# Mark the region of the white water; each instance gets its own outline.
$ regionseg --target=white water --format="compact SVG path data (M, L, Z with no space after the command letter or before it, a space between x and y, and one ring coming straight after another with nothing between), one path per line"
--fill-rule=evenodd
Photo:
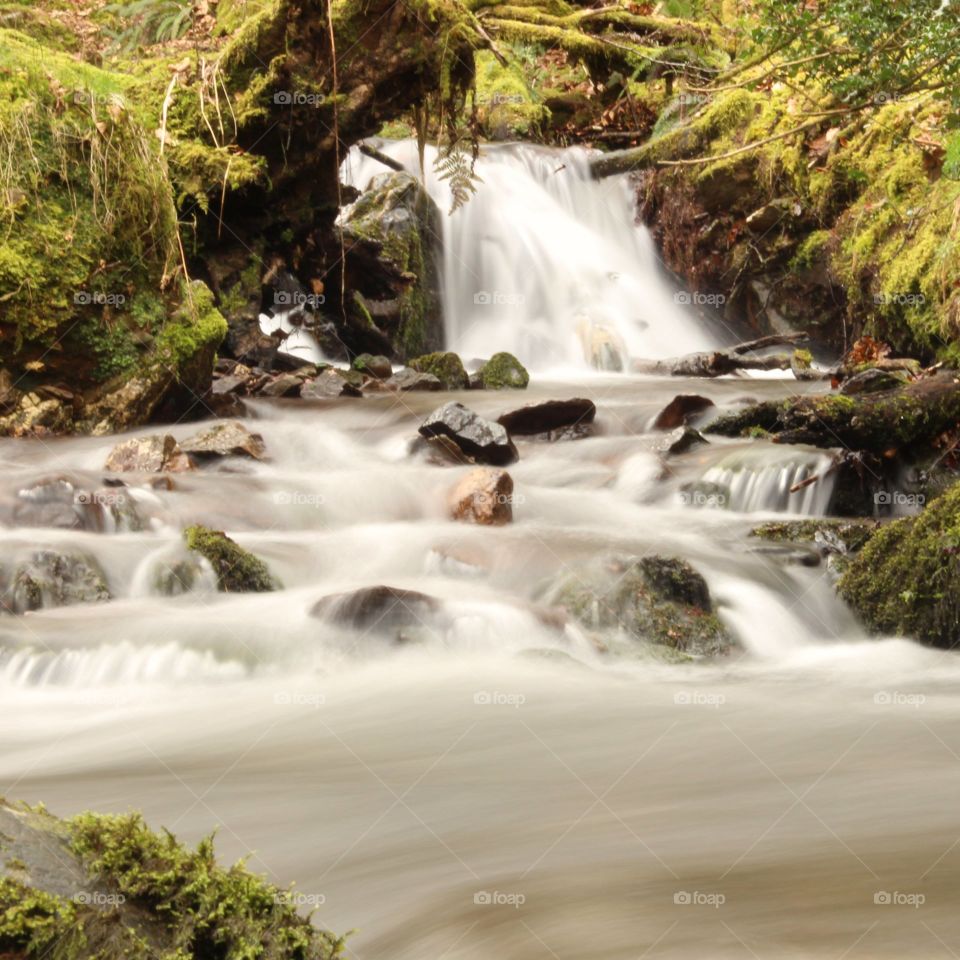
M443 214L443 300L448 346L467 358L485 358L494 348L511 352L534 371L561 368L626 368L629 358L660 358L708 348L716 343L666 279L648 232L633 221L633 199L626 179L591 180L587 167L588 153L578 148L556 152L527 145L485 147L476 165L477 192L467 204L448 216L452 201L448 184L437 177L434 148L427 147L423 174L426 186ZM345 178L362 190L385 166L353 150L345 165ZM415 142L403 141L383 145L384 152L403 163L412 174L421 176Z
M689 382L583 372L559 381L538 375L527 394L471 393L457 397L486 416L548 397L590 396L598 404L598 436L555 445L519 444L513 525L496 529L457 525L445 516L445 497L463 471L410 457L406 447L437 395L378 396L326 405L257 402L249 425L263 434L270 459L174 477L173 489L109 488L135 507L141 526L92 522L70 530L19 526L37 480L62 476L77 490L103 490L102 464L116 438L0 442L0 550L6 563L37 548L78 549L95 557L108 577L113 601L0 619L0 795L44 802L55 811L143 809L151 823L194 841L217 826L219 850L322 904L315 919L338 932L355 929L347 955L358 960L732 958L854 960L951 957L960 943L960 919L954 906L960 870L960 672L956 658L902 640L868 640L834 594L829 572L758 550L748 531L762 518L827 510L830 481L785 492L824 463L822 453L720 439L662 464L648 425L674 394L696 391L720 405L818 387L777 380ZM553 584L607 554L684 556L707 578L720 616L742 643L742 653L716 664L666 665L637 655L601 653L576 625L544 609ZM205 570L191 594L157 596L156 571L183 558L179 530L197 520L222 529L267 561L286 589L265 595L216 595ZM309 616L320 597L380 584L423 591L440 601L404 645ZM649 309L649 329L616 328L641 355L690 349L672 314ZM524 341L543 363L575 363L576 351L564 338L574 315L558 301L544 316L547 342L564 345L562 357L534 338ZM529 260L524 281L544 305L574 274L550 258ZM662 301L649 263L631 259L636 312ZM484 353L518 344L526 335L483 315ZM710 483L730 489L725 509L703 509L688 495ZM484 278L498 276L470 235L460 238ZM600 311L597 323L624 324L636 317ZM456 322L469 340L469 303ZM524 180L516 164L493 173ZM196 427L165 427L181 438Z

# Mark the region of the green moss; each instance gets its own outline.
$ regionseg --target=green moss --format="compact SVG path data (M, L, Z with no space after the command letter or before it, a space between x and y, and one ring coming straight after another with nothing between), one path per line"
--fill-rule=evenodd
M188 384L203 384L211 376L216 350L227 333L226 321L215 306L212 292L201 281L193 281L185 291L182 305L161 328L157 337L154 361L177 373L178 378Z
M217 577L219 590L226 592L267 592L277 589L280 585L264 562L239 546L224 533L199 525L194 525L184 530L184 537L187 547L204 557L212 566Z
M799 245L790 265L791 270L804 270L810 268L820 261L826 253L831 239L831 233L827 230L817 230L805 237Z
M488 51L479 51L475 57L476 79L476 99L480 119L487 134L497 139L504 139L511 136L527 136L549 118L549 112L536 92L528 85L523 69L514 56L505 67Z
M813 542L826 533L842 543L848 552L853 553L862 548L877 528L876 522L870 521L852 521L835 519L819 518L810 520L788 521L773 521L761 524L751 530L751 536L779 543L800 543Z
M873 631L910 637L940 647L960 646L960 485L955 485L944 495L931 502L919 516L893 521L880 528L847 568L838 585L840 593Z
M431 374L437 377L443 385L444 389L455 390L466 389L469 384L469 378L461 360L458 355L452 352L437 352L421 356L409 361L408 366L417 372Z
M529 374L520 362L510 353L500 352L491 357L479 370L477 375L484 388L497 390L510 388L519 389L526 389L529 383Z

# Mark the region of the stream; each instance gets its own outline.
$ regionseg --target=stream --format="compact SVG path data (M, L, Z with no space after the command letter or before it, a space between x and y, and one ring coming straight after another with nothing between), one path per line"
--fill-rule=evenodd
M581 154L520 147L492 150L479 166L479 194L445 223L444 299L450 344L467 359L511 349L531 368L527 391L375 395L357 401L250 401L246 424L265 439L267 460L223 463L161 483L104 488L103 465L117 437L0 441L0 540L8 558L45 546L90 553L106 572L113 601L0 618L0 795L46 804L55 814L141 809L150 823L193 843L216 827L218 853L267 875L335 933L353 930L345 955L358 960L638 960L642 958L948 958L960 951L960 685L960 660L905 640L868 638L835 594L827 567L793 563L789 551L761 550L749 531L763 519L825 515L832 494L828 477L791 495L790 486L823 470L823 451L715 438L661 465L652 419L678 393L699 393L721 406L827 388L783 376L688 381L592 369L586 361L598 336L625 370L631 357L665 357L734 340L678 299L645 231L634 225L626 182L589 183ZM682 556L700 571L741 652L714 663L669 664L631 653L613 638L605 654L574 624L545 615L544 599L557 580L605 554ZM466 468L439 467L409 453L418 423L440 403L457 399L490 419L528 402L586 396L597 404L597 434L567 443L516 442L514 522L498 529L454 523L446 514L446 494ZM219 595L211 576L180 597L159 594L156 572L184 557L180 530L197 521L222 530L267 562L285 588L269 594ZM406 644L316 619L309 610L323 596L383 583L439 598L443 610ZM18 525L16 517L37 482L54 477L103 494L84 529ZM354 157L351 175L360 186L380 165ZM184 438L198 429L191 423L138 430ZM478 291L504 295L492 304L474 300ZM444 208L444 186L431 177L431 190ZM409 143L389 148L412 164ZM720 504L705 491L727 490Z

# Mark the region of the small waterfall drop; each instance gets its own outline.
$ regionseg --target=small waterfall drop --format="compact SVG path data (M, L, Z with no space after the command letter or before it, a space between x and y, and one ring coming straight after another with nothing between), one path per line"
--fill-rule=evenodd
M588 167L589 153L582 149L548 150L525 144L484 147L476 164L477 192L452 215L450 189L434 172L435 149L426 148L425 187L443 212L443 300L448 346L468 359L488 356L492 348L512 352L533 369L590 367L626 371L631 357L660 358L715 346L699 319L680 302L659 263L652 239L633 219L634 204L627 178L592 181ZM362 190L385 166L354 149L345 162L344 178ZM412 140L382 144L381 149L416 176L420 176L416 144Z

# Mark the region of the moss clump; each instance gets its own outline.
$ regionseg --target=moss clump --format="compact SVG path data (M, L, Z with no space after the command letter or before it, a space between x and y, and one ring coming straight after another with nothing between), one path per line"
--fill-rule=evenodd
M500 140L516 136L527 136L549 118L549 112L539 96L528 84L523 70L515 57L510 60L506 66L501 65L490 51L480 51L475 56L476 80L476 100L479 118L488 135Z
M415 358L409 362L408 366L417 372L431 374L439 379L444 388L448 390L455 390L466 389L469 384L469 377L459 356L452 352L437 352Z
M184 530L184 537L188 548L204 557L212 566L218 581L218 588L224 592L270 592L281 586L272 575L264 562L239 546L224 533L199 525L194 525Z
M85 813L69 821L71 847L93 877L102 878L133 903L144 907L164 923L172 942L163 957L219 957L232 960L289 960L328 960L339 955L342 942L321 931L297 913L292 898L247 870L242 862L224 870L215 860L212 837L201 842L195 852L178 843L171 833L160 835L149 830L138 814L114 816Z
M948 492L930 503L920 515L891 522L877 530L847 568L838 585L839 592L871 629L877 632L910 637L938 647L951 648L960 646L960 485L954 485Z
M198 388L211 376L217 348L223 340L227 331L226 321L215 305L213 294L202 281L193 281L186 289L182 304L160 331L156 339L155 361L176 372L178 379Z
M639 559L610 559L599 570L587 571L563 583L552 600L561 605L586 628L601 632L602 643L615 642L618 633L634 644L654 648L665 647L687 657L707 657L728 653L734 643L714 611L708 588L702 576L687 562L674 558L652 556Z
M477 377L484 388L497 390L502 389L526 389L529 383L529 373L512 353L500 352L491 357L477 372Z

